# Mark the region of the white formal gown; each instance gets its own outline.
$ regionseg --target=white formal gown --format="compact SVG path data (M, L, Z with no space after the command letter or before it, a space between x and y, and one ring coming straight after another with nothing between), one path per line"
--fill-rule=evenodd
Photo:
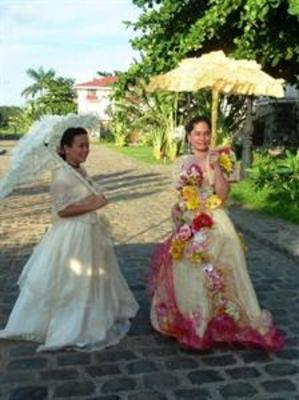
M90 212L80 216L68 218L60 218L57 212L70 204L79 203L92 194L95 187L91 180L82 176L66 164L53 172L51 191L53 199L53 224L33 251L19 278L20 293L4 330L0 331L0 338L28 340L41 343L36 351L48 351L66 348L77 350L99 350L118 343L129 330L131 320L137 313L138 305L120 270L106 223L102 213Z

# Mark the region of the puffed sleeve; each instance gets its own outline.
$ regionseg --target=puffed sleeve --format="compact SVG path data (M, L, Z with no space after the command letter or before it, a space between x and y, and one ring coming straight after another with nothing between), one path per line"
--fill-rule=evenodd
M176 188L179 181L180 175L187 163L188 157L189 157L188 155L184 155L179 157L175 160L175 161L173 165L172 174L174 185Z
M77 177L68 170L64 168L58 168L52 172L52 178L51 191L52 199L53 211L57 213L72 204L78 204L92 194L85 188Z

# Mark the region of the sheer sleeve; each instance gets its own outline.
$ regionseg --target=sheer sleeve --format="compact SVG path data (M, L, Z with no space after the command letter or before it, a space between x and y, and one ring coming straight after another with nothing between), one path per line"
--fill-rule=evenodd
M85 178L84 178L92 188L94 192L96 192L98 194L103 194L104 196L104 188L97 182L91 177L89 175L86 169L82 166L81 167L85 175Z
M186 164L189 156L188 155L184 155L177 158L174 163L172 171L173 182L175 187L176 187L179 180L180 175Z
M92 194L80 181L77 176L76 176L66 169L64 168L60 168L53 171L52 176L51 193L52 197L53 211L57 213L68 206L72 204L77 204L81 202L85 199Z

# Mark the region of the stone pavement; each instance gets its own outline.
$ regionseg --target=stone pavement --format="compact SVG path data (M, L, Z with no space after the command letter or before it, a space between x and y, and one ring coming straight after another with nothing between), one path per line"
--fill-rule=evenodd
M230 211L233 220L237 227L251 236L252 236L262 242L266 245L287 255L292 258L297 259L299 264L299 226L283 220L279 218L274 218L268 215L258 214L256 212L242 208L237 207L233 207Z
M147 268L154 243L163 239L171 229L168 214L172 199L170 167L147 166L100 146L93 146L87 168L105 188L111 204L105 210L110 220L115 240L117 254L123 271L140 304L141 308L127 337L118 345L104 351L91 353L75 352L35 353L36 344L23 342L0 341L0 398L4 400L76 399L81 400L199 400L210 399L299 400L299 302L298 227L238 208L232 210L233 220L245 233L246 242L249 248L248 265L261 305L271 310L279 327L285 332L287 339L285 348L277 354L268 354L262 351L238 347L234 349L219 347L207 352L195 353L180 349L173 340L160 336L152 330L149 321L149 303L145 290ZM36 185L20 189L12 196L0 202L0 328L4 326L18 292L16 282L24 264L32 250L49 224L49 199L47 178ZM0 156L0 174L4 173L8 164L9 155ZM0 145L8 149L11 143L5 142Z

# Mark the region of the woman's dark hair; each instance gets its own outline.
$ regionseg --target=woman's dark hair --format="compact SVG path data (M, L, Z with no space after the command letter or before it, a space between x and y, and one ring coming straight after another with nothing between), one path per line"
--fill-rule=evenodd
M210 119L204 116L195 116L197 117L193 117L185 126L185 133L186 131L185 138L185 142L187 142L187 138L188 136L194 128L195 125L201 122L205 122L208 126L211 131L211 123Z
M80 127L73 127L66 129L64 132L60 142L59 154L65 161L65 156L64 147L65 145L71 147L74 141L74 139L75 137L81 135L87 135L88 133L84 128Z

